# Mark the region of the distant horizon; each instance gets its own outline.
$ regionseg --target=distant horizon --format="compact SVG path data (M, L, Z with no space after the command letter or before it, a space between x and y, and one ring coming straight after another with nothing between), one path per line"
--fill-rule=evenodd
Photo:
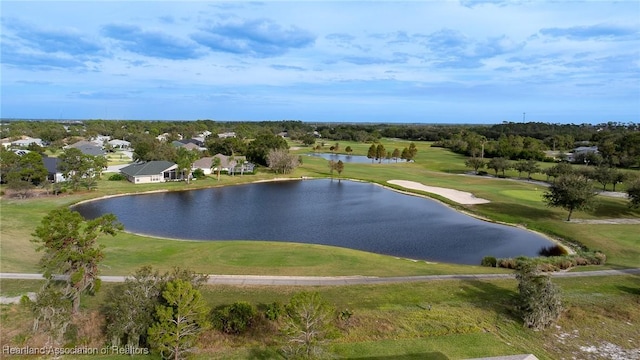
M223 121L272 121L263 119L303 119L307 122L481 124L524 121L558 124L640 123L640 8L636 1L579 1L443 0L421 1L185 1L51 1L39 2L7 0L1 2L0 116L4 118L70 119L164 119L159 121L188 121L207 118Z
M505 124L529 124L533 123L537 124L556 125L573 125L577 126L584 125L596 126L611 123L626 125L640 125L634 122L623 122L611 121L596 123L555 123L536 121L506 121L491 123L453 123L431 122L389 122L343 121L331 121L291 119L280 119L242 120L202 119L102 119L80 118L59 119L47 118L8 118L0 117L0 122L21 121L37 121L68 122L99 121L137 121L160 122L185 122L208 121L224 123L232 123L251 122L255 123L262 122L298 122L312 124L339 124L362 125L407 125L462 126L489 126Z

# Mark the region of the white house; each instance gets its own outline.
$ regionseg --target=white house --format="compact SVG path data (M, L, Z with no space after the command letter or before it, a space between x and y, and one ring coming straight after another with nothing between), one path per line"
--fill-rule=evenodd
M126 176L129 181L135 184L154 183L159 183L169 181L179 180L181 178L177 170L177 164L167 161L148 161L150 162L136 163L132 164L121 169L120 172Z
M13 141L11 144L12 146L23 147L27 147L32 144L35 144L42 147L44 146L43 141L39 138L35 138L25 137L22 139Z

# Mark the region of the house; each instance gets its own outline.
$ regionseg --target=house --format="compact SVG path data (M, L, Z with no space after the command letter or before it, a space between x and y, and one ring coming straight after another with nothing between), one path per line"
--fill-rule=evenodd
M218 171L217 167L212 169L214 158L220 158L220 172L226 172L231 174L240 172L243 173L253 173L255 165L247 161L245 156L226 156L221 154L217 154L212 157L205 157L198 160L194 163L192 168L193 170L200 169L207 175Z
M169 181L181 180L183 178L177 169L177 164L167 161L148 161L150 162L135 163L121 169L120 172L131 182L135 184L153 183L157 183Z
M579 158L582 156L585 156L591 153L595 154L599 154L598 147L596 146L581 146L572 150L570 154L568 154L568 161L573 162L574 162Z
M179 141L174 141L171 143L174 147L179 148L184 148L188 150L197 150L202 151L202 147L201 149L198 145L194 144L196 143Z
M12 147L13 146L20 147L27 147L32 144L35 144L43 148L44 144L41 138L32 138L24 136L22 139L11 142Z
M115 139L107 142L112 146L113 149L129 149L131 145L132 144L128 141Z
M87 155L98 156L104 156L105 152L102 147L93 142L81 140L73 144L65 146L64 149L73 148L80 150L83 154Z
M226 132L222 133L219 133L217 134L220 139L228 138L231 137L235 138L236 137L236 133L234 132Z
M59 160L58 158L52 157L43 156L43 160L45 168L46 168L48 173L47 180L54 183L57 183L66 181L62 173L58 168Z

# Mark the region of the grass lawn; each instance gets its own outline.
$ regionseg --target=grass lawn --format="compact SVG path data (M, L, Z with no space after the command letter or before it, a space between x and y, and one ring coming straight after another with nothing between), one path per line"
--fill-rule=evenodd
M640 320L640 279L636 276L618 276L554 280L562 289L565 311L557 326L546 331L536 332L524 329L515 312L516 282L512 280L452 280L405 284L390 284L326 287L314 287L208 286L203 289L204 298L211 307L231 304L236 301L248 301L263 311L265 304L277 301L285 304L292 295L302 290L317 291L339 310L349 308L353 313L350 323L340 327L340 337L332 342L329 350L340 358L379 359L459 359L475 357L531 353L542 359L555 359L571 357L588 358L588 354L581 349L590 346L601 347L606 343L614 344L624 351L640 348L640 329L636 325ZM271 337L265 338L251 332L238 336L223 335L212 330L203 337L205 352L197 359L226 359L273 358L278 356L277 332L262 323L260 331L270 333ZM15 280L1 280L0 285L8 294L37 290L38 282ZM95 297L84 296L83 307L88 312L97 310L113 284L104 284L104 289ZM0 319L28 317L24 310L17 307L1 306ZM11 337L20 335L20 327L11 326ZM135 357L139 359L154 357Z

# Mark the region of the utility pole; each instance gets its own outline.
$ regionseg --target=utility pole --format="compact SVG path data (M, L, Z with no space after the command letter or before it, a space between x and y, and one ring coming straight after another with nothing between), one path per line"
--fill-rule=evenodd
M525 122L526 112L523 112L523 122Z

